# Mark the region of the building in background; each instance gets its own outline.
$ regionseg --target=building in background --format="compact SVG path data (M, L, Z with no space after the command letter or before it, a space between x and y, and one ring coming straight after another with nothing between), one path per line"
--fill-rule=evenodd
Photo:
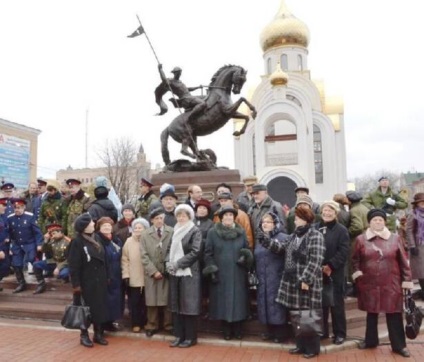
M264 62L264 74L260 83L254 91L250 99L255 106L258 113L254 122L250 122L244 135L235 140L235 165L243 176L255 174L261 182L267 184L270 195L279 202L293 206L295 202L294 189L298 186L308 186L313 200L320 201L332 198L334 193L347 191L345 132L344 128L344 106L342 100L326 98L323 82L312 82L308 62L308 46L310 38L308 27L288 10L284 0L282 0L280 8L275 17L263 30L260 39ZM234 119L235 130L242 128L243 120Z
M35 181L37 176L37 157L38 137L41 132L40 130L6 120L0 118L0 183L10 182L14 184L16 188L22 190L27 188L30 181Z

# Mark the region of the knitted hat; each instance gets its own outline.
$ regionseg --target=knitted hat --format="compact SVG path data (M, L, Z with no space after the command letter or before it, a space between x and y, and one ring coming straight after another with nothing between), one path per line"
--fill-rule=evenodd
M332 208L336 213L337 214L340 212L340 208L338 203L332 200L328 200L323 202L320 208L320 212L322 212L323 208L326 206Z
M106 177L104 176L98 176L95 180L95 186L97 187L104 186L102 187L107 187L108 185L108 181Z
M315 215L311 209L303 208L295 208L295 215L301 219L305 221L309 224L313 223L315 219Z
M313 202L310 196L306 195L299 195L297 198L295 207L296 205L296 208L299 204L304 203L310 206L310 207L312 210Z
M179 204L175 209L174 214L176 218L177 216L180 212L185 211L189 216L190 220L193 220L194 218L194 212L192 207L187 204Z
M133 205L129 203L128 204L124 204L122 207L121 212L123 215L123 211L126 210L131 210L135 215L135 209L134 205Z
M142 218L138 218L132 221L134 222L131 223L131 227L134 228L136 224L141 224L143 225L145 229L149 228L150 226L149 222L146 219Z
M375 217L382 217L385 221L387 220L387 216L384 210L375 208L377 209L375 209L370 210L367 214L367 221L369 222Z
M237 217L238 213L237 209L236 209L232 207L223 207L219 212L219 219L222 220L224 214L228 212L233 213L235 219Z
M350 202L360 202L358 201L362 200L362 196L359 192L355 191L347 191L346 194L346 196Z
M299 191L305 191L307 195L308 193L309 195L309 188L305 186L300 186L295 189L295 193L297 193Z
M199 206L203 206L207 208L209 213L211 212L211 204L207 199L203 199L203 198L196 202L194 209L197 213L197 209Z
M84 213L77 217L74 223L74 227L75 231L79 233L83 233L86 228L90 223L92 220L92 219L89 213Z

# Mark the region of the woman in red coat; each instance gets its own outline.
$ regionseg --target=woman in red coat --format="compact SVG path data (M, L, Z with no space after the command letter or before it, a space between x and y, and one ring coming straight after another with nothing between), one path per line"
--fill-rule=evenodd
M391 233L385 226L386 214L383 209L373 209L368 212L367 216L369 227L364 234L357 237L353 257L353 273L352 277L357 286L358 294L358 308L367 312L367 319L365 340L358 345L360 349L377 347L379 343L377 326L379 313L385 313L392 351L404 357L409 357L410 353L407 349L402 316L403 306L403 289L412 289L411 272L403 247L397 235Z

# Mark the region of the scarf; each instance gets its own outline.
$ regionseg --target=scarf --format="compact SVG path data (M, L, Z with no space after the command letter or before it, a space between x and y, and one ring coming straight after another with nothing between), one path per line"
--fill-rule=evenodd
M102 249L101 248L101 245L94 239L92 234L90 234L82 233L81 235L85 240L94 245L94 247L98 250Z
M184 256L184 251L182 245L182 240L184 237L190 230L194 225L194 224L191 220L186 223L187 224L181 225L178 223L175 225L172 240L170 251L170 262L175 263ZM180 268L175 271L175 276L192 276L191 269L187 268L182 269Z
M424 245L424 209L422 208L416 207L414 211L413 212L417 223L416 234L415 233L416 239L416 246Z

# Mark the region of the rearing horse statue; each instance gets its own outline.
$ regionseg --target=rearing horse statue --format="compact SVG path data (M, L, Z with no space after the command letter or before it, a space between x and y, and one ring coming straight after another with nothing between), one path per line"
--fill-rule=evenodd
M161 147L163 160L166 166L171 163L168 146L168 139L170 135L177 142L182 144L181 153L199 161L206 161L207 157L204 152L198 149L197 142L197 137L207 135L216 131L225 125L229 119L233 118L244 119L244 124L240 131L234 131L233 136L239 136L245 132L250 117L236 111L243 102L249 107L252 113L252 117L256 118L256 111L254 106L243 97L240 97L234 104L231 99L231 92L235 94L239 94L246 80L246 76L247 72L242 67L234 65L227 65L220 68L214 75L209 86L209 91L205 101L206 105L204 112L196 117L189 119L190 111L181 114L174 119L161 133Z

